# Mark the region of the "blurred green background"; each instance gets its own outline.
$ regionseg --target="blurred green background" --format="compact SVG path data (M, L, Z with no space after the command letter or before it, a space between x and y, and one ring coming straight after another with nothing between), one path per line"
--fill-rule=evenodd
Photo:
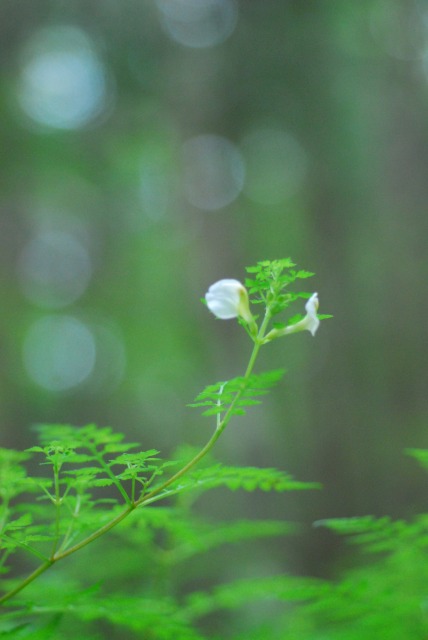
M336 538L309 525L319 518L367 514L405 516L426 508L426 480L402 449L428 446L426 430L428 163L428 5L427 1L229 0L0 0L0 145L1 377L0 392L1 446L23 448L35 443L31 425L40 422L111 425L167 456L182 442L201 446L212 432L210 423L185 406L207 384L243 373L251 345L237 323L217 321L199 301L212 281L225 277L244 279L244 267L260 260L291 256L300 267L317 273L305 286L319 293L322 313L332 313L315 338L303 333L265 347L258 370L286 366L289 375L260 408L230 425L216 451L224 463L280 467L302 480L322 481L324 491L276 496L225 496L201 507L216 517L284 518L307 524L299 538L260 547L260 553L241 558L235 569L243 575L288 570L314 575L329 575L340 554Z

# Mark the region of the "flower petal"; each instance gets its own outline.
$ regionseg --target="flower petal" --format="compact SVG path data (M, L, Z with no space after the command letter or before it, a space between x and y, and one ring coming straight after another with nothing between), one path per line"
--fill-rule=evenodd
M307 314L304 320L305 324L305 328L314 336L320 324L320 321L317 316L317 310L319 306L318 294L314 293L309 299L306 304L305 307Z
M239 316L239 307L241 299L241 292L246 290L239 281L232 279L223 279L210 286L208 291L205 296L208 308L217 317L221 319L230 319Z

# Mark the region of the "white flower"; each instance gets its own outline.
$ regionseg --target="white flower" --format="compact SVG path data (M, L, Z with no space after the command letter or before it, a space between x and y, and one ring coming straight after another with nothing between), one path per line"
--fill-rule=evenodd
M305 317L301 322L305 324L303 328L308 330L314 336L320 324L320 321L317 316L317 312L319 305L318 294L314 293L309 299L306 304L305 307L307 313Z
M205 298L209 309L218 319L231 319L239 316L249 323L253 323L253 318L250 311L248 293L245 287L239 281L232 279L223 279L210 286Z
M268 342L276 338L293 333L299 332L305 330L307 330L314 336L320 324L320 321L317 315L317 311L319 306L318 294L314 293L308 300L305 306L306 312L306 316L301 320L294 324L285 327L281 329L274 329L267 334L264 341Z

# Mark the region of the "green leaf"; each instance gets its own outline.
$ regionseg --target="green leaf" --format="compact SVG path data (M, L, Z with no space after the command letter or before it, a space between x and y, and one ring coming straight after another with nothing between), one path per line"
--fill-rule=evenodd
M171 531L176 541L176 547L171 552L173 563L181 562L197 555L226 544L234 544L249 540L273 537L280 537L295 531L295 527L285 522L264 520L260 521L241 520L229 523L217 522L209 525L191 519L187 514L184 518L177 513L168 520L171 524Z
M406 454L416 459L423 468L428 469L428 450L424 449L409 448L405 450Z
M100 487L104 487L111 486L115 483L113 479L105 478L100 478L98 479L94 479L92 483L94 485L92 486Z
M298 272L292 271L290 272L295 278L304 279L311 277L313 277L315 274L312 272L307 271L303 270L296 271Z
M111 465L125 465L130 466L130 465L138 467L140 469L147 469L147 462L159 461L160 459L156 457L159 451L155 449L151 449L151 450L133 453L126 453L119 456L111 461Z
M250 492L256 490L281 492L288 491L314 489L321 489L320 483L302 482L294 480L292 476L281 471L271 468L243 467L234 467L218 464L211 467L195 471L189 474L184 478L178 481L178 490L195 489L199 491L203 491L221 486L225 486L234 491L240 489Z
M194 592L188 597L185 606L185 612L190 619L198 619L221 609L233 610L255 600L275 599L280 601L295 602L304 601L318 597L330 589L324 581L311 578L297 578L285 575L277 575L277 576L238 580L226 585L217 586L210 592Z
M341 535L349 536L350 543L364 545L364 550L371 553L390 552L408 546L414 548L418 546L424 549L428 547L428 515L417 516L411 523L401 520L395 521L388 517L377 518L370 516L347 518L327 519L316 522L314 526L323 526Z
M248 377L237 377L225 382L219 382L213 385L208 386L195 398L195 402L187 406L196 407L210 407L202 413L207 416L221 414L229 411L235 415L243 415L245 412L243 407L255 405L261 402L254 399L254 396L265 395L271 387L278 383L285 373L284 369L279 369L258 374L254 374Z

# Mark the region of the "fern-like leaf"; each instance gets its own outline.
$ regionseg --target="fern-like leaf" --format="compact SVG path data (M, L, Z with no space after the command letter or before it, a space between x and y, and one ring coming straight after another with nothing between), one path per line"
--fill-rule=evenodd
M278 383L285 373L284 369L279 369L258 374L254 374L248 377L237 377L225 382L219 382L213 385L208 386L195 398L195 402L189 405L192 407L200 407L204 408L203 415L213 415L230 413L232 415L242 415L246 413L244 407L261 404L257 397L268 393L269 389Z
M178 481L165 491L159 498L191 489L200 492L223 486L233 491L241 489L250 492L256 490L282 492L299 490L320 489L321 485L317 483L296 481L291 475L273 468L240 467L225 466L218 464L211 467L194 471Z

